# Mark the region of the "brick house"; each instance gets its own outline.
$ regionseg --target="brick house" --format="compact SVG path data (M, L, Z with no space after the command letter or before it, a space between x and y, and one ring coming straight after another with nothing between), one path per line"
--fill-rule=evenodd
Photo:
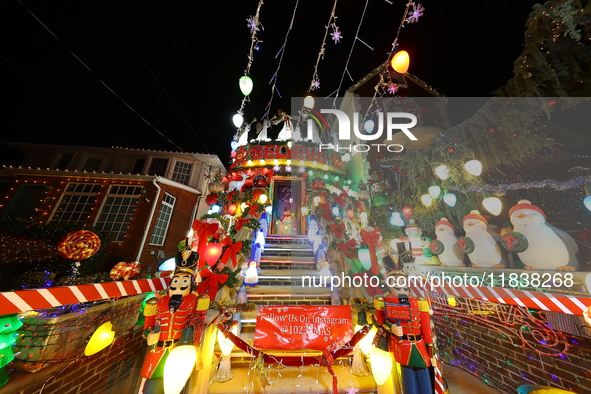
M60 222L75 222L112 232L115 240L108 246L110 259L105 265L122 261L140 261L143 268L154 272L160 263L176 254L178 242L185 237L193 219L205 213L208 209L202 196L208 182L207 175L219 170L226 171L217 155L122 148L116 147L108 148L37 144L33 143L3 143L25 157L19 166L4 166L0 171L0 218L9 217L33 218L41 223ZM101 268L108 270L110 266Z

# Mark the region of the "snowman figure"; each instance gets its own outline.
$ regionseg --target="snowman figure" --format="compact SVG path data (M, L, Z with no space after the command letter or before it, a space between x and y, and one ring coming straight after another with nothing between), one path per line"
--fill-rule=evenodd
M324 260L320 261L320 266L319 273L320 283L324 283L325 288L326 287L330 287L331 285L331 280L332 274L330 270L329 264L327 260Z
M464 255L457 244L458 237L454 233L455 227L445 218L441 218L441 220L435 224L434 229L435 229L436 239L431 245L431 251L438 256L442 266L464 267Z
M258 277L257 262L255 261L250 261L247 270L246 270L244 279L243 283L246 288L253 287L258 287L258 283L259 281Z
M510 220L514 228L514 232L510 232L503 237L503 243L510 252L514 244L526 242L518 252L518 256L524 264L524 269L531 270L549 270L570 271L579 270L579 263L576 256L578 247L574 239L567 233L549 224L543 211L526 200L521 200L509 210Z
M506 268L508 264L503 257L498 241L500 241L498 234L492 234L488 229L488 222L477 210L473 210L463 218L463 228L467 235L458 239L457 243L463 253L469 254L472 263L472 267L495 268Z

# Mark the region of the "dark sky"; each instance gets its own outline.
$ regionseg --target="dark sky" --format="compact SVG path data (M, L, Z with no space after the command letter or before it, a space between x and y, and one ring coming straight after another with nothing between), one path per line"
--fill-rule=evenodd
M256 10L259 0L199 2L195 1L31 0L3 0L0 5L0 140L90 146L117 146L218 154L226 164L234 131L231 117L239 109L242 97L238 87L238 80L246 68L251 40L247 20ZM424 0L425 13L418 22L403 26L398 42L411 56L411 72L443 95L450 97L487 97L511 77L514 61L521 51L526 19L536 1L522 0L468 1ZM367 0L367 8L358 35L372 50L358 40L351 50L366 0L339 0L336 7L336 23L344 37L338 45L327 36L326 53L318 68L321 86L313 95L325 97L337 89L350 53L348 73L344 78L340 93L367 74L386 60L406 3L400 0ZM306 96L334 1L299 0L277 79L277 88L281 95L272 97L271 115L281 108L289 111L291 97ZM271 97L271 77L278 66L277 54L285 39L296 2L266 0L261 9L260 20L264 29L258 32L259 49L255 52L251 72L255 87L245 111L245 119L261 118Z

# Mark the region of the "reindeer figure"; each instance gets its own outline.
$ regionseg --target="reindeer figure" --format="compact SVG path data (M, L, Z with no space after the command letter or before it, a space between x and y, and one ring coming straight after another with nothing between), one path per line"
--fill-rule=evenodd
M235 190L239 192L240 192L245 183L247 178L248 178L248 174L243 173L241 174L242 180L236 181L232 181L229 183L228 192Z

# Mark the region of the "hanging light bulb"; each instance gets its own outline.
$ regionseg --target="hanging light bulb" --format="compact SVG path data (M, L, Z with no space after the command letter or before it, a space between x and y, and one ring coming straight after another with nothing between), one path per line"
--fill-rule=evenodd
M442 198L443 200L448 206L453 207L455 206L457 202L457 198L456 195L450 192L447 192L449 193L444 194Z
M346 211L346 215L349 220L352 220L354 218L355 214L353 209L352 208L348 208Z
M480 161L478 160L471 160L467 162L466 162L464 168L465 166L466 171L475 176L479 176L482 172L482 165Z
M113 331L113 324L109 321L98 327L91 337L85 348L84 352L85 356L89 356L97 353L113 343L115 336L115 331Z
M387 337L380 337L378 341L378 346L371 348L369 356L372 369L372 374L378 386L383 385L388 379L392 372L393 360L392 355L389 351L388 346L388 341Z
M409 63L410 61L408 52L404 51L398 51L394 56L391 61L391 65L393 69L397 72L401 74L406 74L409 68Z
M313 198L313 202L314 206L319 206L317 205L321 202L321 198L320 196L316 196Z
M220 206L216 204L214 204L211 208L212 213L219 213L221 210L221 206Z
M234 126L238 128L239 127L243 124L243 116L239 113L238 113L234 115L232 119L233 121Z
M412 217L413 213L413 209L412 208L407 206L402 209L402 213L404 216L404 217L408 219Z
M181 336L177 345L170 353L167 358L164 365L163 378L164 394L179 394L183 389L187 381L193 372L197 361L197 349L193 344L194 328L190 326L182 330Z
M265 204L267 202L268 198L269 197L265 194L261 194L258 199L261 204Z
M426 207L430 207L432 205L433 201L432 197L428 194L425 194L420 197L421 201Z
M338 203L333 203L333 205L331 209L332 213L335 217L340 217L340 211Z
M372 325L371 329L369 331L357 344L361 350L362 350L363 354L368 355L373 345L373 341L378 331L376 326Z
M445 165L441 165L437 167L436 166L435 173L440 179L445 180L449 177L449 170Z
M313 108L314 108L315 101L313 97L311 96L306 96L304 99L304 107L312 109Z
M239 80L239 85L240 89L244 96L248 96L252 91L253 87L253 82L251 78L247 75L243 75Z
M230 204L227 209L227 213L230 215L235 215L237 210L237 205L235 204Z
M431 185L428 190L429 194L433 199L437 199L439 196L441 192L441 188L440 187L436 185Z
M309 208L306 206L302 206L301 208L301 212L304 216L308 215L309 211Z
M495 216L498 216L502 211L502 201L497 197L491 196L493 197L488 197L483 200L482 203L485 209L490 213Z
M363 267L367 270L369 270L372 266L370 250L368 245L364 243L363 242L358 250L358 256L361 263Z
M389 223L394 226L401 227L405 225L404 221L401 216L401 213L399 212L393 212L389 220Z
M211 242L206 245L205 252L205 259L207 263L209 266L213 266L219 259L221 255L223 246L221 245L223 244Z

